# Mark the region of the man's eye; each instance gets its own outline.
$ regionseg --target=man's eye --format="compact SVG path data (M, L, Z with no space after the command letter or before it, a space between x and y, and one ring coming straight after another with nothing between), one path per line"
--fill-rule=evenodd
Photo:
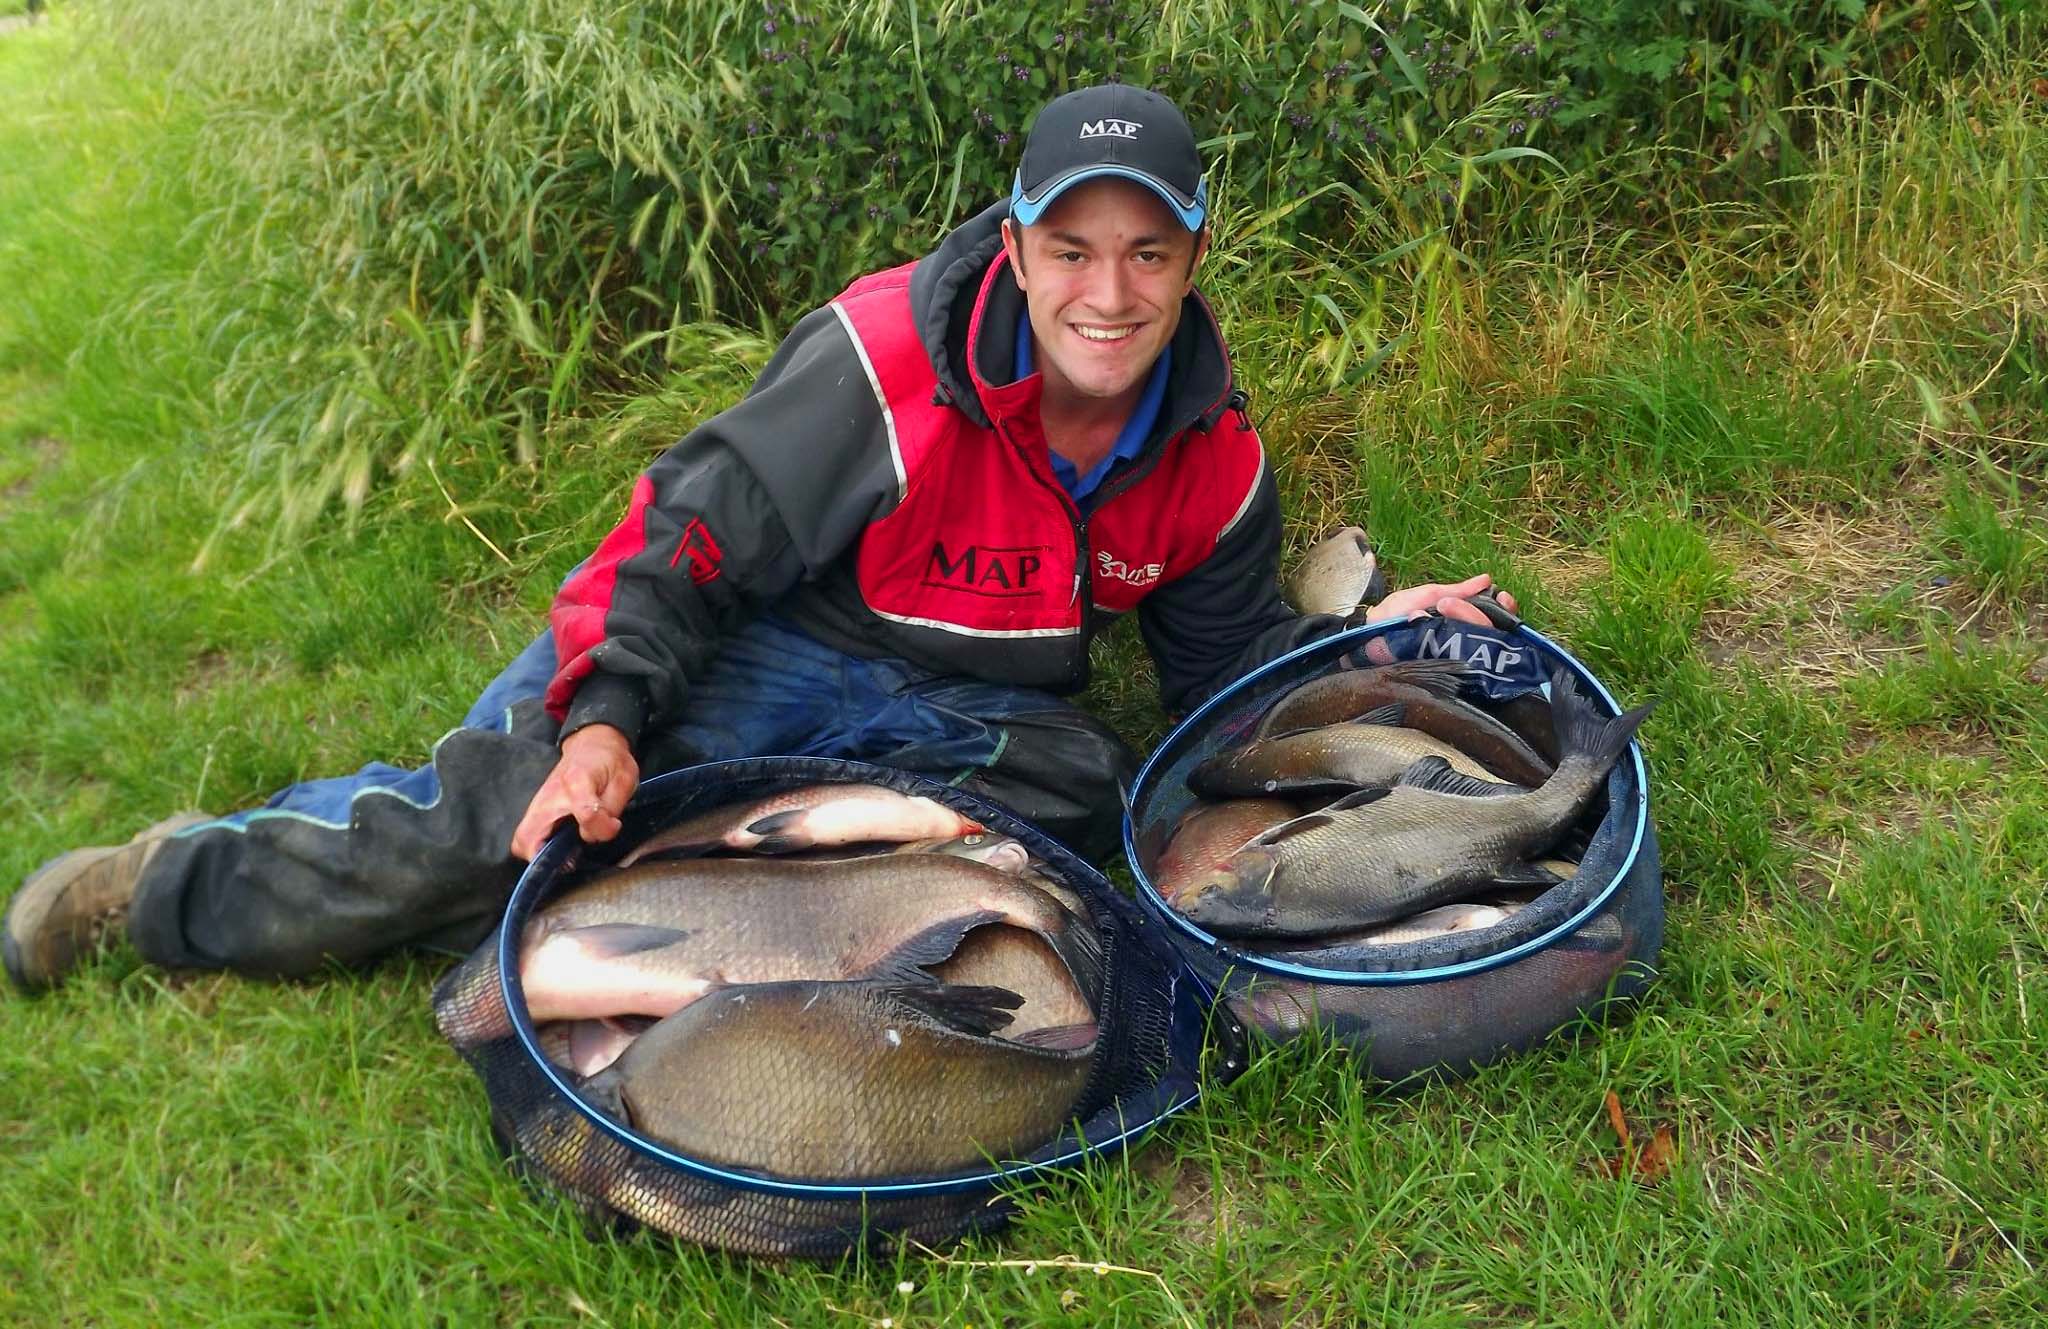
M1077 252L1071 251L1062 251L1055 255L1057 261L1064 263L1077 263L1083 260L1083 256Z

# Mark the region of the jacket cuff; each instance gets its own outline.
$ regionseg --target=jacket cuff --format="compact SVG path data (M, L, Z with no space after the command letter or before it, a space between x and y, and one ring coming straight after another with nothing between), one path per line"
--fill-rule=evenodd
M573 697L559 734L558 741L589 725L601 723L620 729L636 749L651 708L649 692L644 680L634 676L600 672L586 678Z

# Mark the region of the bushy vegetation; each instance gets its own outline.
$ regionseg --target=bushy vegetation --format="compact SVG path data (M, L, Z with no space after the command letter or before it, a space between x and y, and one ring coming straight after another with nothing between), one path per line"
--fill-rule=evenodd
M252 514L296 527L339 500L355 508L380 476L455 449L530 463L595 396L635 391L679 362L676 327L710 319L774 330L835 292L848 275L910 257L1003 191L1031 111L1049 95L1105 77L1150 84L1191 108L1217 159L1217 195L1238 239L1374 259L1397 281L1418 274L1417 246L1438 235L1450 257L1567 236L1582 217L1604 232L1655 224L1674 202L1796 190L1826 109L1863 117L1937 83L1943 70L2028 39L2025 20L1995 21L1988 5L1887 13L1858 5L1732 0L1678 7L1633 0L1529 8L1502 0L1359 6L1340 0L1146 6L1123 0L912 6L772 0L614 5L496 0L428 7L378 0L233 5L156 0L119 10L117 40L202 99L205 147L193 158L212 227L240 234L178 299L215 301L204 336L224 371L193 425L246 460Z

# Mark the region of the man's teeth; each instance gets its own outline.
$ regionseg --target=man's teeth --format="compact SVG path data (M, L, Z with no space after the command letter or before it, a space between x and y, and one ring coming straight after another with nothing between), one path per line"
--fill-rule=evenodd
M1127 325L1116 329L1101 329L1082 326L1076 326L1075 331L1085 339L1102 342L1112 341L1124 339L1135 332L1137 325Z

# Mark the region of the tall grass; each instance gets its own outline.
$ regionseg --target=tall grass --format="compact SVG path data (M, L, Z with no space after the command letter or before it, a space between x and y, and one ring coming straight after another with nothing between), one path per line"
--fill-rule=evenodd
M425 10L373 0L245 5L156 0L106 15L106 33L203 115L203 148L190 159L204 230L230 236L151 301L194 320L187 333L219 371L192 399L188 429L242 460L240 491L223 516L290 536L329 511L355 512L374 487L420 464L522 468L561 443L608 396L637 393L673 368L668 329L713 319L772 333L858 270L910 256L999 191L1030 111L1052 92L1109 75L1152 81L1198 109L1219 161L1220 201L1267 253L1250 268L1262 289L1296 271L1313 289L1294 320L1332 380L1357 387L1400 345L1442 389L1474 347L1436 345L1475 314L1509 255L1589 262L1696 195L1723 144L1753 159L1764 143L1811 144L1846 95L1889 107L1894 86L1926 82L1920 49L1886 24L1856 25L1824 12L1709 4L1692 17L1631 1L1540 19L1515 6L1184 5L1157 10L1110 0L1037 6L741 3L604 6L480 3ZM1760 83L1725 77L1729 43L1773 60ZM1986 28L1973 10L1971 46L2025 41L2024 15ZM1769 101L1813 93L1811 107Z

